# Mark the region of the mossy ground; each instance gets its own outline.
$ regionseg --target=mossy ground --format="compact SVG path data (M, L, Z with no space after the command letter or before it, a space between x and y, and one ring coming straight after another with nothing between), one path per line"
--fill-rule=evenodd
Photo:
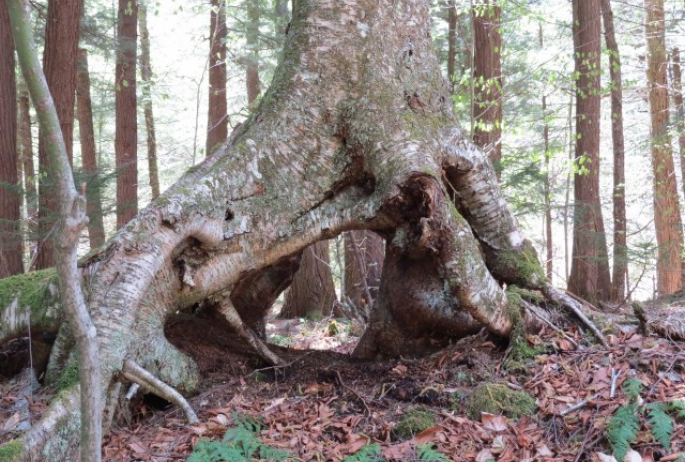
M393 430L393 435L395 439L402 440L408 440L420 433L428 428L436 425L436 416L434 412L424 407L419 406L408 409L407 411L400 419Z
M21 461L24 453L24 448L23 444L18 441L12 441L0 446L0 462L17 462Z
M534 398L526 392L512 390L505 385L497 384L484 384L479 386L466 398L465 403L466 410L470 417L475 420L480 418L481 413L500 414L513 419L518 419L525 415L531 415L535 413L537 408Z

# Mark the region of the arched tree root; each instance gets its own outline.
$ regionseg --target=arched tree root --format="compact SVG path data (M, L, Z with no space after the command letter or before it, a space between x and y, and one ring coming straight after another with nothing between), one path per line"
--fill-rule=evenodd
M127 359L124 363L122 374L126 379L138 384L149 391L181 408L185 414L187 419L190 424L198 424L199 420L195 412L185 398L177 391L160 380L130 359Z

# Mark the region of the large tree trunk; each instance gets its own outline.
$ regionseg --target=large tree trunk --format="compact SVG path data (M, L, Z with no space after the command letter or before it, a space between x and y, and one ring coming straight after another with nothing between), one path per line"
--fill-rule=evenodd
M625 295L628 259L626 219L624 143L623 120L623 108L622 75L620 55L614 29L613 15L610 0L602 0L601 5L606 45L609 51L611 86L611 112L614 171L613 176L613 213L614 229L613 270L610 300L615 303L622 302Z
M647 74L649 85L649 96L651 120L651 147L654 178L654 218L657 241L657 290L659 295L671 294L682 288L681 254L683 246L683 236L675 173L669 129L669 109L667 71L667 61L665 46L664 0L645 0L646 16L646 34L648 54L648 67Z
M143 104L147 136L147 148L148 160L149 182L151 189L151 199L156 199L160 194L159 177L158 170L155 128L152 100L152 76L150 52L150 43L149 32L147 24L147 4L141 3L139 9L138 21L141 46L140 60L140 71L142 83L142 88Z
M570 291L591 302L609 299L610 278L606 242L600 200L599 175L600 123L600 98L601 18L600 3L581 0L574 0L574 47L577 78L576 87L576 122L575 163L578 168L574 172L574 193L575 203L572 265L568 285Z
M47 17L43 66L48 86L53 95L70 163L73 155L73 133L78 47L80 24L84 0L54 0L48 2L48 17ZM39 221L38 225L40 242L35 259L35 269L44 269L54 266L54 247L52 237L59 208L56 199L53 180L51 180L49 160L46 147L50 140L45 140L45 135L41 130L39 140Z
M321 241L310 246L304 251L299 268L295 274L290 289L286 295L284 304L279 316L283 319L302 318L319 319L332 313L337 300L330 264L328 241Z
M136 85L137 29L138 0L119 0L117 27L117 61L115 74L116 98L115 96L116 114L115 150L117 174L116 191L117 228L121 228L135 216L138 210L137 188L138 184L137 157L137 106Z
M456 75L457 35L457 24L458 14L455 0L449 0L447 7L448 9L448 43L447 66L447 76L452 90L454 93L455 84L454 80Z
M0 5L0 109L0 166L0 235L2 239L0 243L0 279L23 272L23 264L22 239L20 231L20 213L21 195L18 190L19 186L17 144L17 106L15 72L14 45L6 7L4 3Z
M224 0L212 0L210 14L209 89L208 124L207 130L206 155L210 156L218 146L225 142L228 135L228 124L226 90L227 83L226 64L226 42L227 32L226 25L225 4Z
M483 148L495 166L499 176L502 153L501 148L502 122L502 81L501 58L502 41L501 34L501 8L498 0L483 0L473 6L472 16L474 39L474 70L473 74L474 84L473 106L474 126L473 139L475 143Z
M167 341L162 330L166 320L180 310L205 302L214 305L268 362L280 362L259 339L256 323L296 269L298 254L311 245L350 230L374 230L388 242L380 288L368 328L356 351L357 356L394 355L416 351L429 337L459 336L483 328L506 338L523 312L502 288L502 284L538 289L555 301L574 304L548 284L530 242L525 239L503 199L492 166L482 152L467 141L455 123L450 92L432 48L428 0L298 0L284 51L272 85L249 120L215 153L193 169L111 238L105 246L80 264L82 286L87 289L87 302L99 337L103 383L100 392L115 404L124 363L132 360L175 388L190 394L198 388L197 365ZM36 461L73 460L78 446L78 385L64 390L53 402L42 420L13 444ZM0 299L0 342L26 328L28 310L37 303L18 289ZM69 361L70 330L61 327L53 352L52 369ZM46 329L60 326L59 306L48 310L40 303L30 320L41 319ZM34 297L49 295L44 283L35 283Z
M88 177L86 188L87 197L88 231L89 240L91 249L96 249L105 243L105 235L101 195L101 184L98 171L91 99L90 80L88 66L87 49L78 49L77 97L77 111L78 117L83 171Z

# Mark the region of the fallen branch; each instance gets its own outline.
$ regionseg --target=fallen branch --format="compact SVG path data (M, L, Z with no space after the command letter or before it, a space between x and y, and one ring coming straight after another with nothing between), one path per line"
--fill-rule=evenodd
M576 404L564 410L560 413L561 416L565 416L572 412L573 412L582 408L591 402L599 397L601 395L598 393L587 399L583 400Z
M123 376L127 379L139 385L160 397L174 404L183 410L189 423L194 424L200 423L196 414L185 398L178 392L154 376L146 370L131 360L125 360L122 372Z

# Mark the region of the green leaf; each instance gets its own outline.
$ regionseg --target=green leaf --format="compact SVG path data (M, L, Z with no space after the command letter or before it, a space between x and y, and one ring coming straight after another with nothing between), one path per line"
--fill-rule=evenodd
M637 407L634 403L626 406L619 407L607 426L607 436L617 460L623 460L629 448L631 443L635 441L638 433L640 422L637 413Z
M673 420L667 413L668 405L661 403L655 403L648 406L648 422L650 426L651 432L655 439L667 450L669 450L671 445L671 439L674 431Z
M624 382L623 387L622 387L626 394L633 399L637 399L637 398L644 388L643 384L640 380L636 379L629 379Z
M419 461L424 462L451 462L449 458L435 449L433 445L429 444L424 444L417 447L417 456Z

